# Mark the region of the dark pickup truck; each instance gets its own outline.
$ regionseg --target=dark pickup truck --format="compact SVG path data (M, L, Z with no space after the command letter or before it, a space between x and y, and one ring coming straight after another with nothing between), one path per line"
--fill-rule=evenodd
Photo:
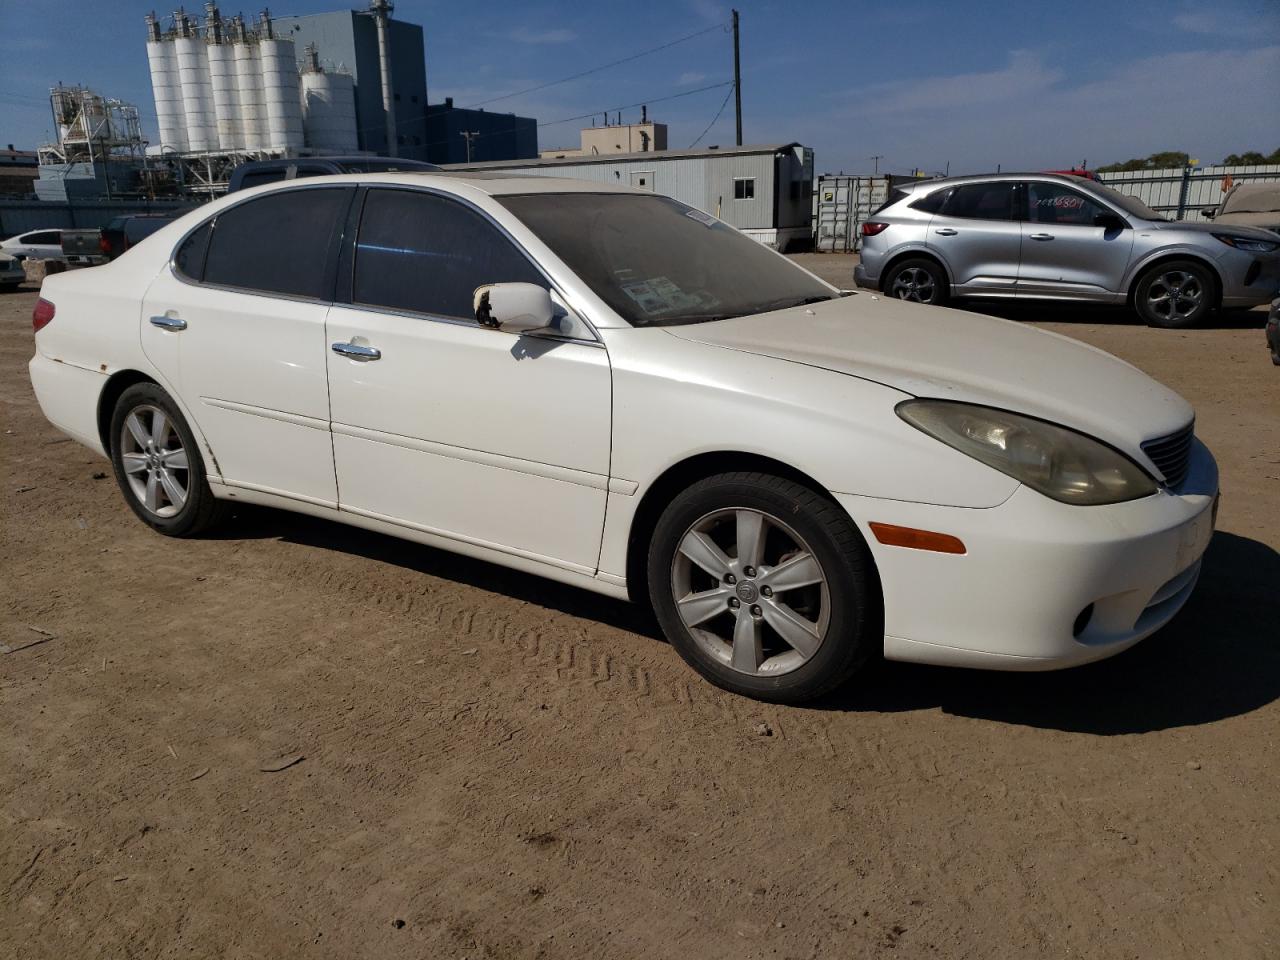
M136 243L170 223L179 213L125 215L114 218L102 229L72 230L62 230L62 249L69 262L96 264L115 259Z

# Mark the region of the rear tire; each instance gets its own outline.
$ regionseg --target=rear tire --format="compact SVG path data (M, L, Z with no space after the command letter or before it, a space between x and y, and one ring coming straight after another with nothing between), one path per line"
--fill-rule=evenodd
M1137 312L1148 325L1168 329L1186 329L1197 325L1211 313L1215 305L1216 283L1210 269L1193 260L1166 261L1153 267L1141 276L1135 288L1134 305Z
M163 535L175 537L193 537L220 522L229 511L228 505L214 498L208 484L205 469L194 435L172 398L158 385L144 381L127 388L118 399L109 427L110 455L116 479L127 503L144 523Z
M897 262L887 274L882 290L885 294L902 300L929 305L943 305L948 301L950 293L945 273L937 262L927 258L913 258Z
M660 517L650 544L647 567L650 596L661 627L679 655L712 684L747 697L777 703L798 703L816 698L843 683L882 648L880 598L874 566L858 529L835 503L799 483L764 473L739 472L716 475L693 484L672 501Z

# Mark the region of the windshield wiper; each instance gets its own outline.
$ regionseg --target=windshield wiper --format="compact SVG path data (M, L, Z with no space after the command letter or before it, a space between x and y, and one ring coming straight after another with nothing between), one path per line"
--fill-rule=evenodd
M817 295L799 298L788 298L767 304L761 309L755 312L761 313L809 305L832 300L837 298L831 295Z

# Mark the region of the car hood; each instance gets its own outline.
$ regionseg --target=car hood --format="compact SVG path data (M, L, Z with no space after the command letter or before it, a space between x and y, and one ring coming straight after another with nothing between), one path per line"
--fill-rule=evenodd
M1229 232L1234 235L1275 242L1275 235L1266 229L1229 220L1224 223L1217 220L1209 222L1189 222L1185 221L1147 222L1142 229L1148 229L1206 234ZM1231 228L1226 230L1223 226Z
M1240 226L1261 229L1274 233L1280 229L1280 209L1276 211L1228 213L1217 217L1212 223L1219 226L1224 225L1234 228Z
M665 328L675 337L838 372L886 385L908 394L982 404L1023 413L1070 427L1137 454L1143 441L1179 430L1192 420L1193 410L1180 396L1131 365L1103 351L1071 339L1014 322L959 310L911 304L871 294L856 294L811 306L705 323Z

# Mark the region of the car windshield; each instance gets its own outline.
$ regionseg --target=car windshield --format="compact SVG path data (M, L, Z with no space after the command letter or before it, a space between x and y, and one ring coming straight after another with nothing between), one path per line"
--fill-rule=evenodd
M1260 183L1240 185L1227 196L1222 213L1266 213L1280 211L1280 183Z
M1096 181L1090 181L1090 187L1098 192L1103 198L1132 216L1142 219L1153 221L1167 221L1167 219L1148 206L1142 201L1136 197L1124 194L1113 188Z
M636 327L697 323L753 314L832 299L839 295L830 287L743 234L700 211L666 197L628 194L545 193L496 197L521 220L619 315Z

